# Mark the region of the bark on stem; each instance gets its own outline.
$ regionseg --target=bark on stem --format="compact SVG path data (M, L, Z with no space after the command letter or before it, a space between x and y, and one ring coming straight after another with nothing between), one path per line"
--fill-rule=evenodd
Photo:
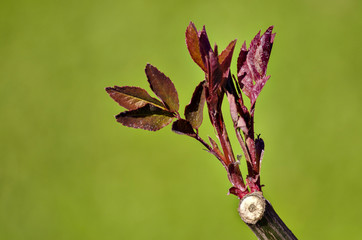
M261 192L255 192L248 194L240 201L239 210L240 215L242 219L249 227L260 240L295 240L297 239L291 231L284 223L277 214L270 203L263 197Z

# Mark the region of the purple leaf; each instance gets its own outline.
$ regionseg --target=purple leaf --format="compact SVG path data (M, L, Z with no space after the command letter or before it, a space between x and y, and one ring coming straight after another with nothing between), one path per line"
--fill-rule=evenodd
M152 90L162 101L168 110L172 112L177 112L179 108L179 104L178 95L175 87L171 80L161 72L155 67L150 64L147 64L146 67L145 71Z
M238 70L238 79L243 92L250 98L251 103L252 107L269 77L265 75L275 35L272 32L274 26L270 26L262 36L260 36L260 31L251 42L249 50L247 50L245 44L243 46L239 55L237 68Z
M203 111L205 100L205 94L204 87L205 81L202 81L196 88L194 92L190 102L185 108L185 116L188 121L189 121L193 128L198 129L202 123L203 119Z
M116 116L117 121L123 125L128 127L144 129L144 130L155 131L159 130L169 124L175 116L172 112L166 111L155 106L150 104L146 104L146 105L138 109L124 112L121 113Z
M260 65L256 64L256 67L259 72L261 76L264 76L266 72L268 63L274 40L275 34L276 33L272 34L273 26L270 26L263 35L260 40L260 45L256 52L256 57L259 53L261 60L259 63L259 64Z
M206 65L208 57L209 57L209 52L212 52L212 50L206 31L205 26L203 26L203 28L199 34L199 43L201 56L204 64L207 70L207 65Z
M247 56L248 51L246 47L246 42L244 42L240 51L237 62L237 72L238 74L245 61Z
M208 66L209 64L208 75L208 82L210 90L211 90L214 92L219 88L222 82L223 77L222 75L222 71L218 60L218 56L214 54L215 53L211 51L210 53L209 51L209 59Z
M187 27L185 35L186 35L186 44L192 59L194 60L194 62L198 64L203 71L206 71L206 68L202 59L200 51L199 38L197 30L194 24L195 23L190 22L189 26Z
M113 99L121 106L129 110L134 110L142 107L146 105L147 104L151 104L163 109L165 109L165 107L162 102L156 99L151 97L147 92L147 91L141 88L136 87L124 86L125 87L114 86L113 88L111 87L107 87L106 90L109 95Z
M273 26L272 26L267 29L265 33L260 38L260 32L258 33L252 41L250 47L249 52L247 56L247 59L251 67L252 73L254 75L257 77L261 77L261 76L265 75L267 67L273 42L271 41L272 39L272 32Z
M189 121L182 119L177 119L172 125L172 131L173 131L178 134L186 135L194 137L196 136L196 134L194 130Z

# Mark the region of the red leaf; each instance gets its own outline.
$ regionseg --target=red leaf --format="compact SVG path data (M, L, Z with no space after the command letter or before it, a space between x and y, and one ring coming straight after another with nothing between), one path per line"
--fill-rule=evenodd
M276 33L272 34L273 26L270 26L263 35L260 40L260 46L257 50L256 54L260 54L261 56L261 61L259 66L256 66L259 71L260 75L265 75L267 69L267 65L269 60L274 40L275 34Z
M200 51L199 38L197 30L195 26L191 21L188 27L187 27L185 35L186 35L186 44L192 59L193 59L195 63L196 63L200 66L203 71L206 71L206 68L202 59Z
M237 64L237 72L238 74L245 61L247 56L248 51L246 47L246 42L244 42L242 46L241 50L238 57Z
M247 50L245 44L243 46L239 55L238 62L238 79L243 92L250 98L251 103L252 107L255 103L255 102L266 82L269 78L269 76L265 76L270 55L275 35L272 33L273 25L267 29L265 33L260 37L260 31L251 42L249 50Z
M233 40L219 56L219 61L221 68L224 74L229 68L231 63L231 62L234 49L235 45L237 40ZM226 78L228 74L227 72L226 76Z
M145 71L152 90L162 101L165 105L168 110L172 112L177 112L179 108L179 104L178 95L175 87L171 80L161 72L155 67L150 64L147 64L146 67Z
M186 119L190 122L193 128L198 129L202 123L203 119L203 111L205 100L205 94L204 87L205 81L202 81L196 88L193 94L192 98L190 102L185 108L185 115Z
M138 109L124 112L121 113L116 116L117 121L123 125L128 127L144 129L144 130L155 131L159 130L169 124L175 116L171 112L161 109L150 104L146 104L146 105Z
M221 84L223 79L222 72L220 65L218 61L218 56L215 55L213 51L209 52L209 59L208 66L209 64L208 73L208 82L210 90L211 90L214 92L219 88Z
M147 92L147 91L141 88L136 87L124 86L125 87L114 86L113 88L111 87L107 87L106 90L110 97L114 99L118 104L125 108L129 110L134 110L142 107L146 105L147 104L151 104L163 109L165 109L165 107L162 102L156 99L151 97Z
M201 56L204 64L207 70L207 66L206 64L208 60L207 60L209 56L209 53L213 51L212 50L206 31L205 26L203 26L203 28L199 34L199 43Z
M174 122L172 126L172 131L173 131L178 134L186 135L194 137L196 136L196 134L194 130L189 121L183 119L179 119Z
M267 29L265 33L260 38L260 31L251 42L249 52L247 56L248 63L250 64L252 72L252 74L256 76L257 77L262 77L266 72L267 67L273 42L272 41L272 34L273 26L272 26Z

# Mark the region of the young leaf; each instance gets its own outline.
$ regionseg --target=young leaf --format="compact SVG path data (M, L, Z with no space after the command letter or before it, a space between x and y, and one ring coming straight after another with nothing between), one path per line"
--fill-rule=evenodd
M192 126L193 128L198 129L202 123L203 119L203 111L205 100L205 92L204 87L205 81L202 81L196 88L194 92L190 102L185 108L185 114L186 120L188 120Z
M146 105L147 104L151 104L163 109L165 109L165 107L163 103L156 99L151 97L147 92L147 91L141 88L137 87L123 86L125 87L114 86L113 88L111 87L107 87L106 90L109 95L113 99L120 105L125 108L129 110L134 110L142 107Z
M155 67L150 64L147 64L146 67L145 71L148 79L148 81L152 90L162 101L165 105L168 110L172 112L177 112L179 108L179 104L178 95L175 87L171 80L161 72Z
M272 26L267 29L265 33L260 38L260 32L256 35L254 39L252 40L247 58L251 68L252 74L260 78L261 77L265 75L270 55L271 50L273 43L272 38L272 34L273 26Z
M197 30L194 24L195 23L190 22L189 26L187 27L185 35L186 35L186 44L192 59L194 60L194 62L198 64L202 70L206 72L206 68L203 62L200 51L199 38Z
M194 137L196 136L196 134L193 128L190 123L186 120L182 119L177 119L172 125L172 131L173 131L178 134L186 135Z
M246 43L245 40L240 51L237 62L237 72L238 74L245 61L247 56L248 51L246 47Z
M243 92L250 98L252 106L254 105L256 100L269 77L270 76L265 76L270 55L275 35L272 33L273 25L267 29L265 33L260 37L260 31L251 42L249 50L247 50L244 44L239 55L238 64L238 80Z
M209 53L213 51L212 50L206 31L205 26L202 27L204 28L200 31L199 36L199 42L201 57L206 68L207 70L207 65L206 65L208 57L209 57Z
M228 70L230 66L234 49L236 42L236 40L233 40L219 56L219 61L222 71L224 72Z
M218 61L218 56L214 54L215 53L211 51L210 53L209 51L209 56L208 61L209 59L208 66L209 64L208 74L208 78L209 76L208 82L210 89L214 92L219 88L222 83L223 78L222 74L223 75L220 65Z
M272 33L273 27L274 26L270 26L263 35L260 40L260 44L256 52L255 51L255 56L260 55L260 57L261 61L256 64L256 67L260 75L262 76L266 75L267 65L269 61L270 55L272 48L275 35L275 32L274 34ZM258 59L258 57L255 58Z
M124 112L121 113L116 116L117 121L123 125L128 127L144 129L144 130L155 131L159 130L169 124L175 116L172 112L166 111L155 106L150 104L146 104L146 105L138 109Z

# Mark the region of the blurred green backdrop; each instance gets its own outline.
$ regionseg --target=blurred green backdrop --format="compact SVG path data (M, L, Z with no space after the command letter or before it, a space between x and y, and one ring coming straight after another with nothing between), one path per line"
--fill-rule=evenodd
M303 1L141 1L42 1L1 1L0 7L0 239L249 239L255 239L252 233L241 221L236 211L238 200L233 196L226 195L229 184L224 170L217 160L198 143L189 138L172 133L169 126L156 133L126 128L117 123L113 116L123 110L103 91L106 86L121 85L140 86L149 90L144 71L147 62L152 63L172 79L178 90L181 106L187 105L197 83L204 77L189 56L185 45L184 32L191 19L200 29L205 23L211 42L217 42L221 50L233 39L238 38L237 52L245 39L248 44L259 30L275 24L276 38L268 70L271 77L257 102L256 131L261 134L267 144L262 169L262 181L265 185L264 192L282 218L300 239L356 239L360 237L361 193L361 107L362 101L361 62L362 12L360 0ZM201 134L206 137L213 134L206 115ZM233 138L235 152L241 152Z

